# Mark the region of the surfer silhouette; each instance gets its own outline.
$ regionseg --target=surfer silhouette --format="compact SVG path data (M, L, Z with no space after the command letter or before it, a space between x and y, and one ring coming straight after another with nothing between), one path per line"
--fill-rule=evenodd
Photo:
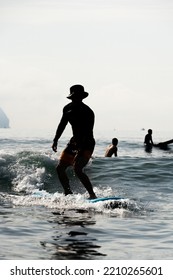
M56 152L57 148L58 141L62 134L67 124L70 123L72 128L73 136L70 140L66 147L63 151L60 156L59 162L56 169L58 174L59 179L64 189L64 195L72 194L72 193L67 175L66 170L69 166L73 166L75 173L86 189L89 194L89 199L97 198L93 190L93 187L88 176L84 173L83 169L87 164L93 152L95 145L95 140L93 134L93 130L95 118L94 113L88 105L84 104L82 100L88 96L88 94L84 89L83 85L73 85L70 89L70 94L66 97L72 101L66 105L63 109L62 117L58 126L56 132L52 147L53 151Z
M112 157L113 154L116 158L117 156L117 152L118 148L117 147L118 143L118 139L117 138L113 138L112 140L112 144L108 146L105 154L105 157Z

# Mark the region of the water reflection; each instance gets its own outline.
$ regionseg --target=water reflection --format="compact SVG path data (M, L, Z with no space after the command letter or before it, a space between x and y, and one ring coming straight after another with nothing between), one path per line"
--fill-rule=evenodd
M53 216L49 222L52 223L54 234L51 240L40 242L43 248L48 251L51 255L51 259L59 260L62 259L74 260L77 259L94 259L99 256L106 256L100 250L101 246L97 245L97 239L90 235L93 235L91 228L87 228L96 224L95 217L88 212L84 211L81 214L81 209L79 210L70 210L62 212L52 212Z

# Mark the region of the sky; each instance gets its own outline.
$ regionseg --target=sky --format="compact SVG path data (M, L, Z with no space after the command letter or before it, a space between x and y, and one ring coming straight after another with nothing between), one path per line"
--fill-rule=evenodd
M0 106L10 119L10 127L23 130L28 129L32 130L42 129L54 131L59 123L63 108L69 101L66 97L69 93L69 88L75 84L82 84L90 95L83 101L92 108L95 113L95 131L112 132L116 130L139 130L143 128L163 131L172 129L173 112L172 108L173 100L173 0L167 0L24 0L0 0Z

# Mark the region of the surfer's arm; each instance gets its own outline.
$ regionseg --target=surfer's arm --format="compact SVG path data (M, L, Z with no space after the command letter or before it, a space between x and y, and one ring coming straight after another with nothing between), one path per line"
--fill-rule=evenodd
M152 145L154 146L154 145L153 141L152 136L150 140Z
M117 147L115 147L114 150L114 156L117 157Z
M68 122L68 121L65 114L63 112L63 115L57 128L55 136L53 140L53 143L52 148L55 153L57 150L57 145L58 141L62 134Z

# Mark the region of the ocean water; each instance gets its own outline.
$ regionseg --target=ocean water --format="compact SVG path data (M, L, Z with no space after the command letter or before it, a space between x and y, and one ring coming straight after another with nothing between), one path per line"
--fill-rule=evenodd
M173 146L167 151L154 148L150 154L146 152L143 145L145 131L125 132L117 132L115 136L106 137L100 134L95 135L96 145L92 160L85 169L93 184L97 197L110 196L120 196L125 198L127 208L112 209L103 202L92 204L87 201L88 194L75 176L73 170L69 167L68 174L74 194L64 197L55 169L59 155L68 140L66 136L59 141L58 151L55 155L51 150L53 134L26 136L10 129L0 129L0 260L19 260L23 259L44 260L64 260L68 259L93 260L109 259L114 260L153 259L173 259ZM111 143L111 137L118 137L119 141L118 150L118 157L104 158L106 146ZM164 141L171 139L173 134L169 132L157 136L156 142Z

